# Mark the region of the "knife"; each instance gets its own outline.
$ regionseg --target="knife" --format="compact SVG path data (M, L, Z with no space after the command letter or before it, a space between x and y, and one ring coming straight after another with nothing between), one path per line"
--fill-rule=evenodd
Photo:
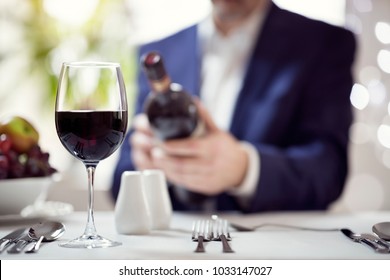
M0 239L0 253L2 253L8 246L14 242L27 231L27 228L20 228L13 231L7 235Z
M356 234L350 230L345 228L342 228L340 231L347 237L355 242L365 244L372 248L375 251L379 253L389 253L389 249L381 246L379 246L379 244L361 236Z

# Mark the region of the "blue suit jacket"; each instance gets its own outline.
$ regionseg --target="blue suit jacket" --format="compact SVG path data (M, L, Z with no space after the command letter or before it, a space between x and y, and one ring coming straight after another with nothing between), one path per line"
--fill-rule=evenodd
M257 212L261 211L326 209L342 192L348 169L348 133L352 118L351 106L349 97L353 81L351 71L355 53L355 39L352 33L344 29L298 15L282 9L272 4L257 41L233 115L230 131L237 139L247 141L254 145L260 154L260 175L255 194L248 208L243 209L235 198L225 193L215 197L218 210L238 210L244 212ZM197 26L192 26L165 39L142 46L139 55L155 49L161 52L173 81L180 83L190 92L195 95L199 94L201 60L197 35ZM115 171L112 193L115 199L118 193L121 173L125 170L135 169L130 158L131 147L126 139L122 147L119 161ZM140 73L138 82L139 92L136 107L136 113L142 112L144 101L150 89L144 75ZM172 193L172 202L175 210L190 210L190 208L176 199Z

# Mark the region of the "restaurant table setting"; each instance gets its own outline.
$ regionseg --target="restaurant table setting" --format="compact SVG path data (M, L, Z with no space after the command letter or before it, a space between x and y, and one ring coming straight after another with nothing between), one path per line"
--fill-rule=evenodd
M385 249L384 245L389 246L390 242L381 240L372 231L372 226L387 219L390 215L389 211L374 212L339 213L323 212L276 212L260 214L218 213L213 215L177 212L172 213L168 228L164 229L150 229L147 233L139 234L122 234L117 232L114 211L95 212L97 228L106 236L116 240L122 245L108 248L66 248L58 246L61 242L65 242L73 238L82 229L85 222L85 212L74 212L51 221L59 222L64 225L64 229L59 232L56 240L50 241L43 240L38 252L28 254L24 252L32 246L28 244L24 250L17 253L7 253L18 241L14 239L2 251L0 258L4 260L23 260L34 259L41 260L84 259L88 260L109 259L249 259L390 259L389 249ZM224 244L214 236L203 242L203 249L201 253L195 251L199 244L193 240L194 229L208 228L205 232L212 232L216 230L217 220L229 224L227 243L231 251L225 248L228 253L224 252ZM1 244L11 231L19 229L19 236L37 225L37 221L24 220L23 222L0 224ZM253 230L241 231L233 227L237 224L245 227L260 226ZM344 235L349 233L350 238ZM196 223L202 221L203 225Z
M114 240L105 247L98 243L96 247L92 241L89 246L69 247L64 246L74 239L85 226L85 212L74 212L72 208L64 207L64 203L45 201L40 205L47 210L36 209L27 215L13 215L14 219L0 217L0 260L89 260L110 259L114 260L133 259L143 260L160 259L216 259L220 260L227 259L305 259L381 259L390 260L390 242L389 211L339 213L327 211L275 212L252 214L233 212L198 213L173 211L168 192L168 188L164 172L157 170L127 171L122 174L120 190L114 211L100 211L94 212L96 228L109 240ZM87 225L85 234L91 234Z

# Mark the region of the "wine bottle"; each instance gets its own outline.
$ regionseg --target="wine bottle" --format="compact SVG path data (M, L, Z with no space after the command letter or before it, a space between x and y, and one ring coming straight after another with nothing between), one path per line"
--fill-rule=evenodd
M144 111L148 118L149 122L156 137L162 140L175 139L199 136L204 132L204 123L200 120L198 110L191 95L186 92L180 84L172 82L165 68L162 56L157 52L150 52L142 56L141 63L151 87L151 92L147 98L144 107Z

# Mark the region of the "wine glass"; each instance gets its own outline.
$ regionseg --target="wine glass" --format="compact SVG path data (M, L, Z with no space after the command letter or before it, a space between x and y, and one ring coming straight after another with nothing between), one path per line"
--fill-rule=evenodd
M71 63L63 63L58 84L55 112L55 121L57 133L61 142L68 152L78 159L82 161L86 168L88 177L88 212L87 221L84 233L78 238L60 244L60 246L74 248L97 248L117 246L122 244L98 235L95 227L93 211L94 197L94 176L96 167L100 161L110 156L122 143L127 129L128 115L126 92L120 66L116 63L102 62L73 62Z

